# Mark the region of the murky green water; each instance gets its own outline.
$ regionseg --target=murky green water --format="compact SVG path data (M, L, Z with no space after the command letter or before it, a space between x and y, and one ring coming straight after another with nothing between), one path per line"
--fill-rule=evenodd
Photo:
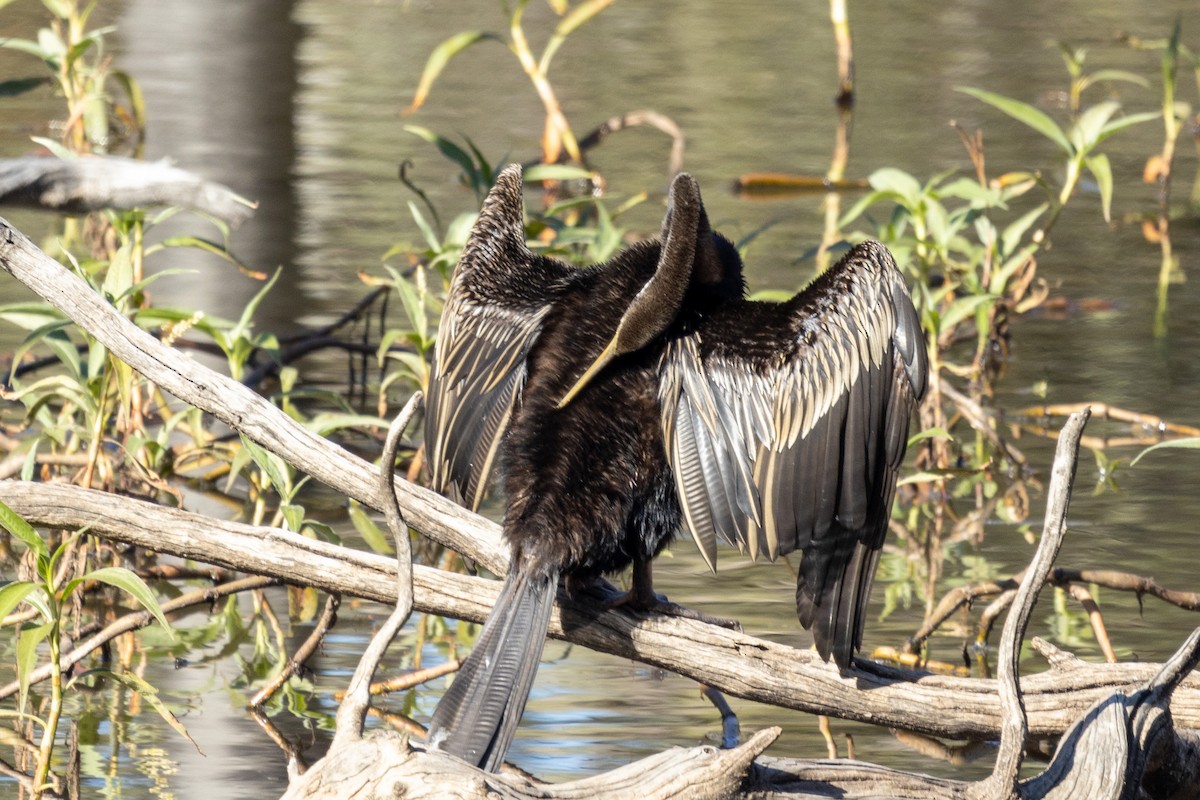
M333 319L364 293L356 271L379 271L380 256L396 241L417 239L396 165L406 159L445 217L470 209L472 197L455 184L456 169L402 127L406 122L472 138L492 159L526 160L537 154L541 107L507 49L481 44L450 64L421 113L401 117L426 56L437 42L469 25L501 30L505 22L493 1L430 3L131 0L104 3L101 13L117 25L117 62L142 81L150 120L147 156L166 157L262 202L257 216L236 233L233 245L244 260L266 270L284 266L282 281L259 317L262 328L279 330ZM556 58L552 75L568 115L580 134L617 113L649 108L671 116L688 134L686 168L699 178L713 223L738 238L761 230L747 256L752 288L792 288L808 279L812 264L799 258L820 239L820 196L746 202L728 190L735 176L751 171L825 172L834 137L834 63L825 3L622 0L571 39ZM1185 42L1200 45L1200 11L1189 1L1137 4L1112 1L962 3L901 2L851 8L859 89L849 174L858 177L889 164L922 176L969 167L950 120L985 129L989 172L1053 164L1052 145L953 87L973 85L1036 103L1053 112L1067 78L1052 38L1090 46L1088 66L1130 69L1156 81L1157 59L1116 42L1118 32L1161 38L1182 13ZM1093 186L1069 209L1039 267L1057 295L1111 302L1111 312L1020 319L998 405L1014 409L1040 402L1031 388L1045 381L1048 403L1099 402L1200 424L1200 299L1194 279L1171 290L1170 335L1160 342L1151 335L1159 252L1127 218L1154 208L1154 191L1139 180L1144 159L1159 148L1160 129L1147 124L1108 143L1117 185L1113 226L1103 224ZM208 758L156 723L154 715L95 698L91 771L95 793L126 797L268 796L285 786L283 757L243 711L236 664L214 644L182 670L151 663L147 676L173 703ZM672 745L690 745L717 731L720 721L688 680L552 641L511 759L552 779L596 772ZM1090 496L1097 471L1084 453L1062 566L1127 568L1179 589L1197 589L1193 560L1200 513L1195 455L1165 454L1117 475L1122 492ZM659 588L677 601L740 618L751 632L802 645L807 640L793 620L791 574L781 565L750 568L733 558L711 579L687 542L655 569ZM1133 598L1100 592L1111 635L1122 654L1158 660L1169 654L1200 619L1148 599L1142 614ZM155 298L232 315L260 288L214 260L177 251L156 266L197 270L155 284ZM618 133L592 155L616 197L665 188L667 139L651 129ZM317 662L313 681L323 690L342 688L382 608L346 608ZM780 723L787 732L773 753L819 757L824 751L812 718L734 700L745 730ZM961 771L915 755L885 733L860 726L836 726L854 734L861 759L958 777L982 774L990 763ZM43 94L1 100L0 155L19 154L57 104ZM996 524L979 551L1005 576L1023 566L1031 551L1014 529ZM921 621L919 607L868 624L865 646L898 645ZM0 11L0 36L28 35L40 22L37 4L15 4ZM1196 271L1200 226L1189 216L1175 223L1175 248L1186 271ZM281 713L278 723L318 755L329 735ZM1182 138L1176 168L1181 197L1197 170L1195 148ZM54 219L25 211L9 217L36 238L51 234ZM1126 87L1120 96L1130 111L1155 109L1158 91ZM34 73L27 58L0 50L0 79ZM634 229L655 230L662 207L655 198L626 220ZM1035 467L1047 468L1052 445L1028 437L1019 442ZM527 16L532 37L541 42L551 24L544 5L533 3ZM961 641L936 639L935 656L957 661ZM344 378L344 363L334 357L316 366L331 381ZM416 717L425 722L437 699L433 690L418 695ZM1090 637L1071 644L1085 658L1099 658ZM1033 631L1046 636L1050 610L1039 606ZM1182 76L1180 96L1196 101L1194 78ZM195 220L180 221L163 232L203 229ZM0 284L3 299L22 296L10 279ZM332 712L325 693L311 699L317 711Z

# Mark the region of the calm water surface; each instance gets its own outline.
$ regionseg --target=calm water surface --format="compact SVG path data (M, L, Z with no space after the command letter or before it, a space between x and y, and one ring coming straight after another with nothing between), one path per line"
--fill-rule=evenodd
M493 161L534 157L543 115L509 51L496 44L475 47L450 64L421 113L402 118L426 56L438 42L467 26L504 29L497 3L481 0L453 4L239 0L105 2L99 14L116 25L116 62L142 81L150 123L147 157L167 157L262 203L232 241L242 260L283 276L258 318L261 328L281 332L334 319L364 293L357 271L380 272L381 255L396 241L419 239L396 168L405 159L446 219L473 206L452 165L402 128L407 122L472 139ZM834 135L832 43L823 3L622 0L567 42L554 63L555 86L578 134L617 113L649 108L671 116L688 134L686 168L699 178L713 223L736 238L761 230L747 256L752 289L791 289L809 279L813 265L800 257L818 242L821 225L820 196L749 202L728 191L735 176L752 171L825 172ZM953 88L969 84L1040 104L1053 114L1067 81L1054 38L1089 46L1088 68L1127 68L1155 80L1157 57L1118 44L1117 33L1162 38L1182 13L1185 42L1200 47L1200 11L1190 2L1136 4L1113 1L958 3L901 2L852 8L859 90L849 174L860 177L889 164L923 177L969 166L949 120L985 129L989 172L1054 164L1052 145ZM1170 336L1155 342L1151 324L1159 254L1124 217L1153 209L1154 191L1140 182L1142 162L1159 147L1159 129L1148 124L1109 142L1117 188L1112 227L1102 222L1094 186L1066 213L1040 266L1056 295L1109 302L1108 313L1020 319L999 406L1014 409L1040 402L1031 389L1044 381L1048 402L1095 401L1200 424L1200 298L1195 280L1171 288ZM672 745L691 745L718 731L720 721L689 680L551 641L511 759L535 773L557 779L601 771ZM184 670L151 663L147 677L173 701L206 758L143 713L94 707L97 760L113 757L108 741L122 742L108 794L129 797L269 796L285 786L284 760L243 711L236 663L215 644ZM1127 568L1179 589L1198 588L1192 560L1200 515L1195 456L1167 454L1117 474L1122 492L1090 496L1097 469L1084 453L1062 565ZM678 601L739 618L754 633L806 647L792 612L793 576L783 564L750 568L732 556L712 579L688 543L681 543L655 570L660 589ZM655 195L625 221L635 231L657 229L669 142L657 131L638 129L615 135L592 155L617 198L648 189ZM155 299L234 316L260 286L205 256L175 251L154 266L196 270L155 284ZM1101 591L1111 635L1123 654L1158 660L1171 653L1198 619L1148 600L1143 614L1133 599ZM315 665L314 683L323 690L342 688L382 608L362 603L344 613ZM778 723L787 731L773 753L816 757L824 753L813 718L732 700L746 731ZM909 769L965 777L987 772L987 761L964 771L918 757L882 731L836 723L836 731L853 733L861 758ZM44 94L2 100L0 155L22 154L59 106ZM1020 569L1032 552L1015 529L997 524L980 550L1004 575ZM864 648L898 643L921 622L916 606L869 624ZM0 36L27 35L41 23L36 4L16 4L0 12ZM1200 229L1193 215L1175 223L1175 247L1185 271L1196 271ZM329 733L282 714L277 721L319 756ZM36 238L53 235L55 218L23 211L10 218ZM1181 139L1177 169L1181 197L1198 168L1192 143ZM1121 97L1130 112L1156 108L1158 91L1125 87ZM527 14L532 38L540 43L553 24L543 5L534 3ZM34 73L28 58L0 50L3 78ZM1028 437L1019 442L1036 467L1047 469L1052 445ZM201 221L179 218L158 232L209 233ZM333 356L315 366L330 381L344 380L344 363ZM934 655L956 661L960 640L935 640ZM439 687L417 697L416 718L426 721ZM1036 611L1033 632L1048 636L1049 605ZM1091 637L1070 644L1085 658L1099 659ZM11 280L0 284L4 300L25 296ZM326 692L311 699L315 711L332 712ZM1184 75L1180 94L1195 102L1195 83ZM0 344L11 349L15 334L3 329ZM445 657L430 648L426 664Z

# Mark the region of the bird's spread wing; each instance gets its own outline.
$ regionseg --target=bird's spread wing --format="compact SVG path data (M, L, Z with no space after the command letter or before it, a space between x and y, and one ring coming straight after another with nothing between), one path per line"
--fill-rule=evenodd
M886 532L896 477L905 450L909 418L926 380L925 352L919 322L900 275L883 246L871 242L858 247L793 300L782 304L742 302L705 319L693 332L670 343L663 358L661 392L665 441L687 527L710 566L715 568L718 535L756 556L803 551L796 599L802 624L812 628L822 654L845 666L861 638L862 617L879 548Z
M434 488L475 510L482 503L511 412L524 383L526 358L567 270L559 263L533 255L525 245L519 168L510 168L501 173L482 210L454 273L439 329L434 366L428 393L425 439Z

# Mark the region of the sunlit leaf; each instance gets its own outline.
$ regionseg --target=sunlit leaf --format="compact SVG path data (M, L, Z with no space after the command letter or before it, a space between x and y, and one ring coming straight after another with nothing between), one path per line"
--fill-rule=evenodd
M242 434L241 439L244 449L257 466L264 472L277 492L285 492L289 484L286 474L275 456Z
M19 705L22 710L26 709L29 688L38 658L37 650L42 641L49 635L53 627L53 622L47 622L41 625L33 626L25 626L20 630L17 643L17 668L20 700Z
M905 200L907 204L913 207L920 201L921 187L917 179L910 174L899 169L891 167L885 167L875 171L869 176L868 180L872 188L878 191L894 193Z
M973 314L978 307L984 304L995 302L995 296L990 295L971 295L960 298L951 303L942 313L940 324L940 328L944 330L952 328L969 316Z
M1144 87L1149 87L1149 81L1142 76L1131 72L1115 69L1101 69L1086 76L1091 84L1103 82L1113 82L1118 81L1132 83Z
M439 237L427 221L417 205L413 201L409 201L408 205L411 214L414 220L426 241L429 249L436 252L441 248Z
M1120 108L1120 104L1114 101L1105 101L1092 106L1082 112L1070 128L1068 135L1077 152L1086 152L1096 144L1100 133L1104 126Z
M41 28L38 32L37 43L44 54L47 61L55 62L63 59L67 52L66 44L58 33L50 28Z
M98 581L112 586L129 595L153 615L156 620L171 637L175 639L175 634L166 618L156 597L144 580L129 569L118 567L108 567L89 571L81 579Z
M1020 244L1022 238L1028 230L1049 207L1045 202L1020 217L1004 228L1000 239L1002 255L1007 256L1015 252Z
M22 39L5 38L0 40L0 47L11 49L27 53L45 61L51 61L51 54L42 47L39 43L30 40Z
M0 619L4 618L26 599L30 592L38 588L36 584L30 581L11 581L0 588Z
M90 677L101 677L113 680L138 693L144 701L148 704L178 733L189 741L201 755L205 755L198 745L175 715L168 709L158 695L158 691L155 687L133 673L129 672L118 672L101 668L97 668L80 674L73 679L71 683L76 683Z
M344 413L323 413L317 415L307 423L306 427L321 436L328 436L332 433L346 429L352 429L371 428L378 429L387 427L387 421L375 416Z
M450 37L434 48L427 60L412 102L404 113L411 114L423 105L434 82L451 59L468 47L480 41L489 40L503 41L496 34L483 31L464 31Z
M943 439L951 442L955 441L954 436L947 431L944 427L936 426L921 431L909 438L907 446L911 448L916 444L922 441L935 438L939 439Z
M1200 437L1192 437L1160 442L1145 449L1134 458L1130 463L1131 467L1136 465L1138 461L1151 452L1160 449L1200 449Z
M282 268L278 268L259 292L247 303L240 318L230 333L232 340L244 337L250 328L255 314L259 305L265 298L272 288L282 272Z
M21 541L40 558L49 558L48 548L42 538L32 526L2 501L0 501L0 525Z
M575 7L556 27L555 35L564 38L568 36L581 26L612 4L615 0L586 0Z
M42 0L43 6L58 18L63 19L67 19L71 17L75 10L75 4L74 0Z
M1064 153L1071 155L1074 151L1071 144L1056 123L1046 114L1033 106L1023 102L991 92L971 87L956 87L959 91L974 97L994 107L1038 132L1056 144Z
M580 167L562 164L539 164L524 170L523 176L524 182L533 183L550 180L562 181L575 180L590 180L593 176L590 171Z
M20 363L25 354L35 346L42 345L50 349L71 372L72 376L77 377L81 375L79 352L77 347L65 331L74 324L66 320L56 320L29 332L12 355L13 363Z
M359 504L352 502L348 509L349 515L356 530L368 546L377 553L386 554L392 554L394 550L388 536L362 508Z
M54 156L64 160L72 160L79 156L60 142L45 137L35 136L31 136L31 141L45 148Z
M1106 154L1101 153L1087 158L1085 162L1096 181L1101 195L1103 216L1106 222L1111 221L1111 205L1113 190L1113 180L1110 163Z
M198 249L217 256L234 266L242 273L251 278L265 281L267 274L249 266L236 257L225 245L188 234L164 238L161 242L147 248L145 255L150 255L161 249L173 247L182 247Z
M1102 143L1116 133L1126 128L1146 122L1159 120L1163 117L1160 112L1141 112L1133 114L1125 115L1109 121L1098 134L1095 144Z

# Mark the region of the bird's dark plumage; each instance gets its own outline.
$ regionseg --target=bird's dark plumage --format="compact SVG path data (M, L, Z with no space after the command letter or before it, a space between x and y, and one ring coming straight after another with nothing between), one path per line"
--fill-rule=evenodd
M503 531L513 554L501 598L464 667L433 715L429 742L492 771L500 765L528 697L560 577L579 585L629 565L643 570L683 523L714 569L718 536L755 555L803 552L796 596L799 619L813 632L819 652L845 669L859 644L870 585L887 524L912 409L924 392L927 362L919 322L892 256L879 243L863 243L788 303L745 301L741 261L731 243L711 231L694 180L684 174L674 181L661 238L632 246L604 264L580 270L530 252L524 240L520 169L512 166L498 176L454 275L442 320L427 406L426 445L435 486L477 509L492 473L499 468L507 502Z

